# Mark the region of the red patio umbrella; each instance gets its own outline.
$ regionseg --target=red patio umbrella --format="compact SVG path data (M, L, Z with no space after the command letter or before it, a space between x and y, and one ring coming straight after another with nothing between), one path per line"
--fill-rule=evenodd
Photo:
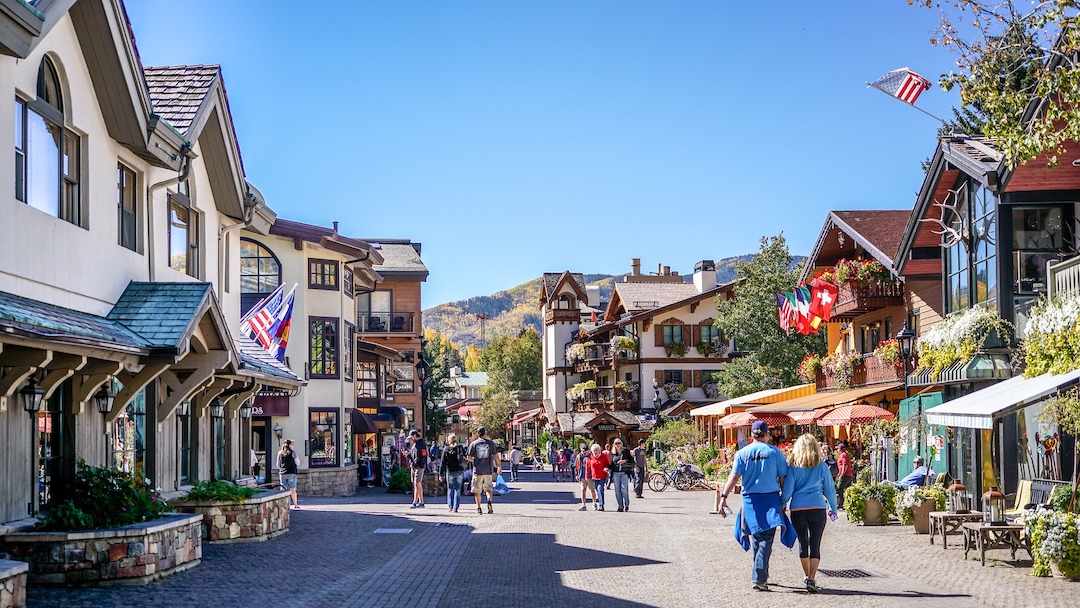
M751 426L755 421L762 420L771 427L789 425L793 424L791 418L785 414L777 413L764 413L736 412L722 417L719 421L722 427L726 429Z
M852 404L838 407L821 415L816 421L817 426L821 427L832 426L847 426L871 423L876 420L891 420L896 417L887 410L877 406L866 404Z
M791 412L787 414L790 417L794 424L801 425L808 425L813 424L815 420L831 410L834 406L825 406L827 407L817 408L812 410Z

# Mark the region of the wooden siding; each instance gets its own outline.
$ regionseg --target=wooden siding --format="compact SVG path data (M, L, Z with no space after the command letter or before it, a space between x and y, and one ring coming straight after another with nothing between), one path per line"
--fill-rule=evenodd
M1072 166L1072 161L1080 156L1080 143L1069 140L1063 143L1067 152L1058 156L1060 164L1051 168L1047 167L1047 163L1052 154L1044 154L1015 169L1005 188L1006 193L1041 191L1073 190L1080 189L1080 167Z
M940 277L942 273L942 263L940 259L921 259L919 260L910 260L905 264L903 274L906 277L921 276L929 276Z
M926 281L908 281L907 284L912 310L918 310L920 333L924 333L942 320L944 308L941 280L928 280Z

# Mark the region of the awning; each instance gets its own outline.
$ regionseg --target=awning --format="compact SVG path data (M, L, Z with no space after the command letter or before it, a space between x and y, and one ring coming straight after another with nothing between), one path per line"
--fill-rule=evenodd
M928 386L969 382L998 379L1009 379L1012 375L1012 367L1009 355L1001 353L978 353L969 361L955 363L936 375L930 370L923 370L910 374L908 380L910 386Z
M803 411L789 412L788 415L795 425L811 425L818 418L836 407L835 406L831 406L822 407L807 411Z
M353 409L350 414L350 420L353 434L364 434L377 433L378 429L375 422L369 415L358 409Z
M853 402L902 387L901 383L890 383L877 385L844 391L836 391L820 393L777 403L752 407L746 410L753 413L780 413L805 412L820 408Z
M380 406L378 412L381 415L388 415L397 427L404 429L408 424L408 420L407 411L403 408L399 406Z
M476 405L474 406L462 406L457 409L457 414L462 417L469 418L474 414L480 410L480 406Z
M816 423L819 427L836 426L847 426L865 424L869 424L877 420L895 420L895 415L883 408L877 406L865 404L854 404L833 408L816 419Z
M816 384L805 384L791 387L776 389L768 389L696 408L690 412L691 416L722 416L728 413L729 408L736 405L775 403L814 394L816 390Z
M720 418L719 422L722 428L728 429L742 427L748 427L757 421L762 420L771 427L776 426L782 426L794 424L791 418L783 414L766 413L756 414L747 411L743 412L736 412Z
M516 427L529 420L537 416L542 409L543 408L540 408L522 413L520 413L512 420L511 425Z
M992 429L996 419L1038 402L1060 390L1080 382L1080 370L1074 370L1065 374L1044 374L1033 378L1015 377L963 396L925 411L928 424L977 429Z

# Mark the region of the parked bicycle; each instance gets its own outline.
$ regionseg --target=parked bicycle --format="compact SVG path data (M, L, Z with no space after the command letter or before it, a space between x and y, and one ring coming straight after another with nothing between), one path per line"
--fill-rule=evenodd
M663 492L668 486L673 485L677 490L686 491L693 488L714 489L713 484L707 480L705 475L695 466L688 464L682 464L671 470L654 471L648 478L648 487L655 492Z

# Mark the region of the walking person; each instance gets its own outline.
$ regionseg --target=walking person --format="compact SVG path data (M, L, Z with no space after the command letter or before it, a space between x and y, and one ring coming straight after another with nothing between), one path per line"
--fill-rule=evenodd
M614 486L618 507L617 512L628 512L630 503L629 481L634 465L633 455L628 447L624 447L621 439L615 439L612 445L613 453L611 466L613 473Z
M467 450L467 457L472 466L473 471L472 482L472 491L474 495L478 514L483 513L481 506L481 495L486 492L488 498L487 503L487 513L493 513L493 477L502 469L496 444L486 437L486 428L481 426L476 430L477 439L470 444Z
M460 505L460 500L464 479L465 469L468 464L464 447L459 444L456 434L452 433L447 437L448 445L442 452L442 458L439 473L440 482L445 479L447 486L447 502L448 510L457 513Z
M409 432L409 448L408 452L413 490L413 502L411 508L425 508L423 481L428 462L429 453L426 443L421 436L418 430L414 429Z
M283 444L277 456L277 467L279 471L282 486L290 491L293 509L299 509L296 488L299 462L299 458L293 447L294 443L292 439L287 439Z
M611 462L611 452L603 451L598 444L591 445L591 456L588 460L588 465L594 488L595 494L594 501L598 501L599 505L597 510L604 511L604 491L609 479L609 469Z
M789 511L792 524L797 534L800 548L800 560L804 573L804 586L809 593L817 593L816 576L820 560L820 548L827 517L835 520L837 504L836 489L827 463L822 459L819 444L811 434L804 434L796 440L789 462L788 474L781 495L781 502Z
M847 489L853 481L855 473L850 453L848 451L846 444L842 443L838 443L836 447L838 453L837 462L839 480L837 493L839 501L840 508L843 508L845 494Z
M591 492L594 509L598 509L597 495L595 486L593 482L589 466L590 452L583 444L579 453L574 456L574 472L575 478L581 485L580 493L581 495L581 505L578 511L583 511L587 510L586 503L586 496L587 492Z
M511 481L516 482L518 479L519 468L522 460L522 452L519 447L515 445L512 449L509 455L509 458L511 466Z
M727 498L736 484L742 479L742 510L737 521L736 535L740 536L745 531L750 537L750 547L753 551L754 561L752 576L753 590L768 591L769 562L777 528L783 525L783 517L780 495L789 468L781 450L767 443L768 425L763 421L759 420L753 423L751 432L752 442L736 453L732 472L721 495L720 511L727 509Z
M648 473L647 463L646 440L642 438L638 440L637 446L632 452L634 467L634 489L635 497L639 499L643 498L643 489L646 477Z
M822 443L823 459L830 471L830 474L834 481L834 485L837 478L839 468L837 463L837 459L833 450L827 443Z

